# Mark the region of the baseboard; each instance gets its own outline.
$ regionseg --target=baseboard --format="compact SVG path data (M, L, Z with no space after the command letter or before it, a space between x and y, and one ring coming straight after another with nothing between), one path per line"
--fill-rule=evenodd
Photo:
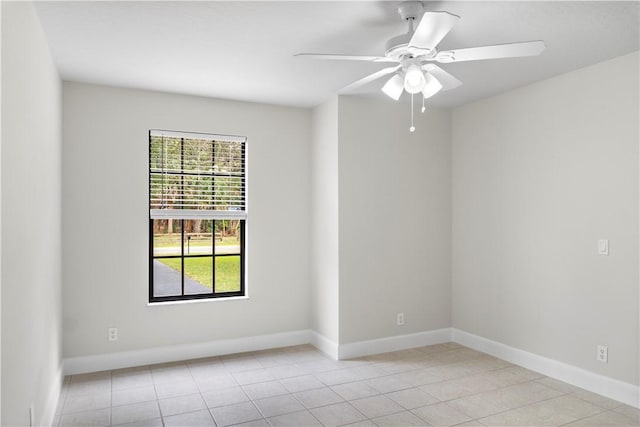
M310 340L311 344L324 353L333 359L338 361L338 344L330 340L324 336L314 331L311 331Z
M442 343L451 341L451 332L450 328L436 330L339 345L314 331L308 330L294 331L281 333L199 343L170 346L95 355L67 358L63 360L63 375L71 375L177 361L213 356L276 348L310 343L333 359L346 359Z
M635 407L640 407L640 390L638 386L597 374L574 366L525 351L460 330L452 328L452 340L462 345L491 355L526 368L590 391Z
M55 416L63 380L63 369L61 364L56 374L54 380L49 389L45 406L43 409L42 415L38 426L52 426Z
M63 359L64 375L69 375L162 363L229 354L269 349L311 343L311 331L307 330L294 331L272 334L181 345L169 346L104 354L67 358Z
M413 348L423 346L444 343L451 341L451 328L441 329L410 334L394 336L377 339L344 344L340 344L338 348L338 358L342 360L376 354Z
M638 386L620 381L561 362L531 353L454 328L445 328L436 330L344 344L339 345L314 331L304 330L200 343L171 346L71 358L64 359L62 371L65 375L69 375L192 359L197 358L276 348L310 343L333 359L347 359L453 341L465 346L494 356L499 358L635 407L639 407L640 391ZM52 425L63 376L61 372L52 386L41 421L41 425Z

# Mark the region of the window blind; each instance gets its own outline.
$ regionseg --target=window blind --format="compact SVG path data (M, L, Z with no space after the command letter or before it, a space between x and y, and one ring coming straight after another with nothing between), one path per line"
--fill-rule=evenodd
M169 218L178 219L246 219L246 172L245 168L246 144L246 137L156 130L150 130L149 135L149 196L150 218L155 219Z

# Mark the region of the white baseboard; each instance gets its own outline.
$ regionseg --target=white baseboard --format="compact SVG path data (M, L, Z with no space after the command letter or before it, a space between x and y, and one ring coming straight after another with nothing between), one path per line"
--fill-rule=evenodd
M53 425L59 397L62 386L63 378L63 368L60 366L50 387L45 406L43 409L42 415L38 426L49 426Z
M371 340L338 345L338 355L339 359L346 359L407 349L423 346L444 343L451 341L451 328L441 329L410 334L394 336Z
M491 355L526 368L590 391L635 407L640 407L640 390L637 386L585 370L574 366L525 351L460 330L452 328L452 340L462 345Z
M280 333L199 343L169 346L113 353L67 358L63 359L63 367L64 375L70 375L154 364L244 352L276 348L311 343L311 330L300 330Z
M63 360L63 375L71 375L184 360L228 354L305 344L310 343L333 359L346 359L442 343L451 341L451 332L450 328L436 330L339 345L314 331L306 330L200 343L161 347L113 353L67 358Z
M314 331L311 331L311 338L310 343L318 349L333 359L338 361L338 344L330 340L324 336Z
M68 375L192 359L197 358L276 348L310 343L326 354L334 359L346 359L453 341L470 348L483 352L554 378L636 407L640 406L640 390L637 386L594 373L574 366L525 351L454 328L442 329L344 344L340 345L311 330L303 330L201 343L180 345L97 355L68 358L64 359L62 373ZM41 421L41 425L50 425L54 417L63 374L60 374L51 389Z

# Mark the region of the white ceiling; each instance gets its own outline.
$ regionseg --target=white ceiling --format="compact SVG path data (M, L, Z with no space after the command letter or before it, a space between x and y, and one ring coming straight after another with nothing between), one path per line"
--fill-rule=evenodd
M328 61L294 58L293 54L300 52L382 55L386 39L406 32L406 25L395 12L398 2L342 2L314 1L288 2L273 1L136 2L38 2L36 6L56 63L64 80L77 81L273 104L309 107L318 105L350 82L389 65L385 64ZM452 107L634 51L639 49L640 2L453 2L425 2L426 10L446 10L462 18L441 44L441 49L447 49L541 39L545 41L547 48L540 57L494 60L440 65L464 83L460 88L441 93L430 99L430 105ZM378 94L385 78L367 86L357 92Z

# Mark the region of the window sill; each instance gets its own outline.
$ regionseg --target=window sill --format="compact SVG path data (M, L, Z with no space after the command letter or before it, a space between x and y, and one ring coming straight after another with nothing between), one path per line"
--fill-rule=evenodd
M147 302L147 306L153 307L154 306L176 305L181 304L206 303L215 302L221 302L237 300L248 300L250 296L235 296L231 297L209 298L203 298L187 300L172 301L152 302Z

